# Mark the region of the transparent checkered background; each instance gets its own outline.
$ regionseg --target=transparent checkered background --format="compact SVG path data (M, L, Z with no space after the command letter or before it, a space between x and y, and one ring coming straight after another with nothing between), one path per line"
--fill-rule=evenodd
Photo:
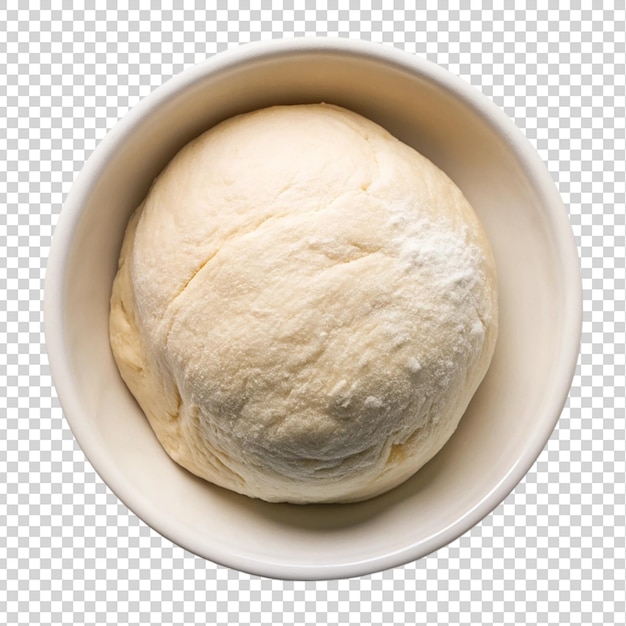
M88 8L9 10L0 9L0 183L0 297L0 418L0 623L12 624L339 624L443 623L452 624L626 624L625 588L626 478L625 381L626 13L623 9L565 10L550 0L548 9L508 10L428 9L408 10L382 7L380 2L312 3L275 9L267 2L242 2L238 8L153 10ZM53 229L66 194L87 157L117 120L165 79L219 51L254 40L307 34L369 39L424 56L466 79L504 109L534 144L553 175L567 205L581 254L585 302L581 357L569 400L556 431L527 477L495 511L465 536L421 561L363 578L324 582L286 582L250 576L208 563L163 539L129 512L98 478L73 439L55 395L45 353L41 305L44 272Z

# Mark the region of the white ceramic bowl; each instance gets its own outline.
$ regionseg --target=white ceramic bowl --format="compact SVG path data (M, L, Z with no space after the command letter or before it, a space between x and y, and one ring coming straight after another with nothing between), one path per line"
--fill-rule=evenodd
M433 64L390 48L347 40L301 39L254 44L219 55L172 79L139 104L111 132L92 155L70 193L56 229L47 271L45 313L49 358L60 401L77 440L99 474L124 503L155 530L190 551L218 563L255 574L288 579L324 579L362 575L417 560L466 532L505 498L532 465L553 430L569 390L580 344L581 293L577 252L566 214L551 178L527 140L497 108L468 85ZM323 101L342 105L371 118L436 162L463 190L482 219L493 246L499 275L500 335L491 368L453 438L429 464L399 488L368 502L345 505L306 505L269 504L237 495L202 481L175 465L166 455L118 374L108 342L109 298L125 223L167 161L190 139L226 117L269 105Z

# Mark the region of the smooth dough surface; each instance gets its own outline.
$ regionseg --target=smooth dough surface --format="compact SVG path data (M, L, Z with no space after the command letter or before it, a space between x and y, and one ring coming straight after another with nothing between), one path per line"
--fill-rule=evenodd
M496 277L489 243L469 203L448 177L424 157L369 120L339 107L322 104L272 107L226 120L183 148L160 175L127 227L111 299L110 340L119 370L169 456L196 475L237 492L270 501L307 502L345 502L366 499L395 487L433 457L451 436L490 363L497 335Z

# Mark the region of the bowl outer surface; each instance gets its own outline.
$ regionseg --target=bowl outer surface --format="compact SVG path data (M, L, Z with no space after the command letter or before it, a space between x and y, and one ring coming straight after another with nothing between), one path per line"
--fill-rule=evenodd
M529 143L499 110L468 85L431 63L382 46L344 40L304 39L254 44L214 57L173 79L145 99L112 130L90 158L71 191L57 226L47 270L45 305L46 338L53 377L65 413L76 438L97 471L124 503L154 529L183 547L215 562L254 574L287 579L325 579L361 575L397 566L429 554L464 533L500 503L528 471L550 436L568 394L578 355L581 320L581 289L577 251L567 217L554 184ZM494 248L499 280L500 332L493 363L453 438L425 468L397 489L372 500L352 505L278 505L250 499L208 484L175 465L160 447L146 420L120 378L108 344L109 297L126 222L154 178L179 148L205 129L233 115L268 105L322 101L342 105L369 117L434 161L461 187L482 220Z

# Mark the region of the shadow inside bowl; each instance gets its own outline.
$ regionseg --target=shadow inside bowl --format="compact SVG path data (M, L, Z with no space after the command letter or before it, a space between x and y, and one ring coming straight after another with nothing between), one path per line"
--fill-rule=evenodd
M307 504L303 505L255 501L253 505L247 504L242 504L249 513L251 508L256 509L256 513L267 518L274 524L278 526L284 525L318 533L342 531L365 524L383 513L399 505L408 498L412 497L425 488L437 470L436 463L431 462L403 484L390 491L365 501L351 503L329 504Z

